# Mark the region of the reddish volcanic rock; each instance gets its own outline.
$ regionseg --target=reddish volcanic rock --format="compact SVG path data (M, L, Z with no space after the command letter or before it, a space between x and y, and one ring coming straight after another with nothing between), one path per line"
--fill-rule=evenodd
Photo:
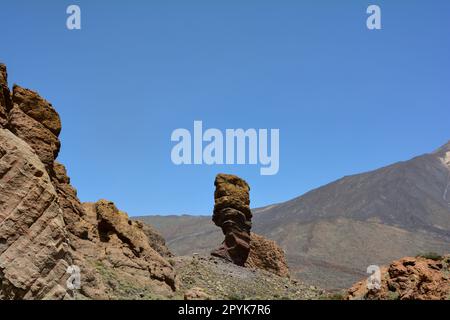
M12 102L12 108L9 112L9 119L8 128L17 136L26 142L31 146L42 161L48 168L52 167L54 161L58 155L60 148L60 143L58 136L61 130L61 124L59 116L50 104L46 100L42 98L35 92L15 85L13 89Z
M265 270L283 277L289 278L290 274L285 255L284 251L273 241L261 236L251 232L250 252L249 256L244 266L251 268L255 268Z
M367 281L361 281L349 289L347 299L351 300L358 299L395 300L445 300L450 298L450 255L437 260L428 259L421 257L414 258L410 257L406 257L392 263L387 267L381 267L381 288L368 290L367 287Z
M249 185L242 179L234 175L220 174L216 176L215 184L216 188L215 193L215 204L213 218L213 222L222 229L225 239L221 246L213 251L212 255L225 259L237 265L265 270L283 277L288 277L290 276L284 252L276 243L261 236L250 232L252 215L250 207Z
M61 129L61 123L59 115L50 103L44 99L37 93L31 90L23 88L19 86L15 85L13 88L13 103L19 107L22 111L33 119L40 123L53 133L55 136L59 136Z
M57 136L56 136L42 124L27 115L15 104L9 114L9 127L12 132L31 146L43 163L49 167L51 167L55 158L57 157L60 147L60 142Z

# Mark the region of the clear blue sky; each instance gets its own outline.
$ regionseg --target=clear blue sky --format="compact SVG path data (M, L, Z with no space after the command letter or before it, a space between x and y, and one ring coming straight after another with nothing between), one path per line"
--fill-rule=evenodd
M369 170L433 150L450 139L450 1L356 1L250 1L97 1L16 1L2 1L0 12L0 60L9 66L10 84L16 83L37 90L55 106L63 120L62 147L59 160L65 164L82 201L94 201L100 198L110 199L131 215L180 213L209 214L212 210L215 173L222 172L238 174L246 179L252 187L252 204L256 207L287 200L343 176ZM217 128L280 128L280 172L274 176L260 176L258 166L174 166L170 158L172 131L177 128L192 128L193 120L203 120L205 126ZM381 5L383 31L369 31L366 27L366 9L369 4ZM66 30L66 9L69 4L79 4L82 11L82 31Z

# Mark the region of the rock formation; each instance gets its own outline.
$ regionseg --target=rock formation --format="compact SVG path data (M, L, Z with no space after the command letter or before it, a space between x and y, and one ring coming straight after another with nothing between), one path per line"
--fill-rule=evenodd
M4 64L0 64L0 127L5 127L7 123L7 114L10 108L11 108L10 103L10 94L9 89L7 83L7 72L6 67Z
M55 161L60 148L59 134L61 130L61 120L52 105L33 91L15 85L11 94L8 88L6 67L0 64L0 299L48 299L91 298L95 299L140 298L150 298L161 295L168 296L176 289L176 277L172 267L151 245L140 223L130 221L125 213L120 212L111 202L103 201L93 204L81 204L63 165ZM67 268L74 264L80 269L81 285L80 290L70 290L65 283L68 279Z
M279 276L289 278L290 274L285 255L284 251L273 241L265 238L264 237L254 233L251 233L250 249L250 253L246 262L245 266L249 268L253 268L265 270L273 273Z
M124 292L119 292L130 287L138 293L146 296L154 294L165 295L176 289L176 276L171 264L152 248L139 222L131 221L126 213L119 211L111 201L101 200L96 203L83 203L86 215L85 220L96 227L90 230L87 240L78 238L76 244L75 264L79 265L91 275L86 281L82 290L88 297L113 299L120 298L143 298L138 296L129 296Z
M179 284L174 268L166 258L172 256L163 239L156 230L138 221L132 221L110 201L102 200L95 203L81 203L64 166L56 161L60 148L61 119L53 106L36 92L15 85L11 93L8 87L6 67L0 64L0 299L155 299L176 297ZM262 268L283 275L283 264L272 260L282 256L281 250L274 249L275 245L254 235L253 253L250 242L251 214L249 206L249 187L242 179L228 175L219 175L216 180L216 202L213 220L221 227L225 235L225 241L215 254L244 267L250 252L249 267ZM70 275L67 271L80 270L80 287L74 289L67 284ZM204 298L200 291L187 293L187 298ZM269 249L274 252L263 252Z
M283 277L288 277L290 276L284 252L276 243L261 236L250 232L252 214L250 208L249 185L243 180L237 176L224 174L220 174L216 176L215 184L216 188L215 193L215 204L213 218L213 222L222 229L225 239L220 247L211 253L214 256L223 258L237 265L260 269L268 271Z
M151 247L156 251L162 256L167 258L174 257L172 253L166 245L166 242L162 235L152 226L141 221L136 221L138 226L141 228L147 237Z
M223 258L240 266L244 266L250 251L250 238L251 220L252 216L250 208L249 185L243 180L237 176L224 174L218 174L215 180L215 203L212 221L218 226L222 228L225 239L220 247L214 250L211 255Z
M52 167L54 161L58 155L60 147L60 143L58 136L61 130L61 124L59 116L53 108L52 105L39 96L36 92L22 88L16 85L13 89L12 98L12 107L8 115L9 119L8 128L17 136L23 140L32 147L40 159L48 168Z
M358 299L383 300L445 300L450 298L450 256L429 259L424 257L406 257L393 262L387 267L381 267L381 288L368 290L367 285L367 280L359 282L349 289L347 299L352 300Z
M0 129L0 299L27 299L64 298L68 296L65 286L66 270L71 261L67 237L64 227L63 215L58 203L58 196L45 167L30 146L6 129Z

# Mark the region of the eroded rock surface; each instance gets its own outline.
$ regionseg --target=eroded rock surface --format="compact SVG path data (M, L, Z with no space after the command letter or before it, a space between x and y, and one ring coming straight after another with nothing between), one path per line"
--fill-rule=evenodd
M347 299L353 300L358 299L385 300L446 300L450 299L450 256L434 259L430 259L422 257L406 257L393 262L387 267L381 267L381 286L378 290L374 288L369 290L367 287L367 281L363 281L359 282L349 289Z
M268 271L273 273L279 276L289 278L290 274L284 251L273 241L261 236L251 232L250 253L248 258L245 264L246 267L259 269Z
M60 148L60 143L58 136L61 130L61 124L59 116L50 104L35 92L27 89L22 88L16 85L13 89L12 100L12 108L9 112L8 118L9 118L8 128L17 136L23 140L32 147L40 159L48 168L52 167L54 161L58 155Z
M250 198L249 194L250 188L248 184L242 179L234 175L218 174L215 180L215 204L213 218L213 222L222 229L225 239L220 247L214 250L211 255L222 258L240 266L244 266L250 251L250 238L251 220L252 216L250 208Z
M87 240L80 239L76 242L77 260L92 276L92 281L88 281L83 289L87 296L97 298L140 298L151 295L166 296L176 290L176 276L171 264L152 248L139 222L130 220L127 214L118 210L112 202L104 200L98 202L83 204L88 221L96 221L97 228L91 230ZM126 292L128 286L133 288L132 296L128 296ZM100 272L100 276L95 275Z
M119 211L112 202L106 201L82 205L63 165L55 161L60 148L59 134L61 130L61 120L52 105L33 91L15 85L11 95L8 89L6 67L0 64L0 299L52 299L75 298L108 299L148 299L171 296L177 287L175 273L169 262L153 249L140 223L130 221L125 213ZM71 264L80 268L81 288L77 290L68 290L66 282L70 275L65 272Z
M0 299L56 299L68 297L68 293L65 287L66 270L71 260L62 212L59 207L57 193L43 164L29 145L5 129L0 129Z
M140 227L143 230L147 237L151 247L161 255L161 256L169 258L174 256L173 255L172 253L169 249L166 244L166 241L162 235L152 226L148 224L144 223L140 221L137 221Z
M61 129L61 122L60 118L58 114L51 104L39 95L38 93L28 89L23 88L17 85L13 86L13 97L12 97L14 105L17 105L22 111L33 119L40 123L49 130L56 136L60 135Z
M215 184L216 188L215 193L215 204L213 218L213 222L222 229L225 239L219 248L215 249L211 254L214 256L222 258L240 266L244 266L268 271L282 277L289 277L290 275L284 252L274 241L265 238L261 236L250 232L252 215L250 208L250 198L249 194L250 188L246 181L234 175L220 174L216 176Z
M7 83L7 72L6 67L4 64L0 64L0 128L4 128L7 124L8 121L7 116L8 111L10 107L11 102L10 101L10 94L9 89Z

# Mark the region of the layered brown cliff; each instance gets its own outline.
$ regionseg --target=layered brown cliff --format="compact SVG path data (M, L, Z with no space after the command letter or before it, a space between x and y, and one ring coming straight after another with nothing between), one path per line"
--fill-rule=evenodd
M55 299L84 297L98 299L121 298L143 298L153 294L170 295L176 288L175 272L168 262L152 248L147 236L139 223L132 222L109 201L82 205L63 165L55 161L59 153L61 124L59 116L52 105L33 91L15 85L11 94L8 88L6 67L0 64L0 299ZM78 290L69 290L66 282L69 276L66 272L71 264L80 268L81 286Z
M58 202L58 196L45 167L30 146L6 129L0 129L0 299L60 299L69 297L65 284L67 267L71 264L68 236L65 229L64 218Z
M7 72L6 67L4 64L0 64L0 127L5 127L7 123L7 115L10 108L11 108L10 95L9 89L7 83Z

